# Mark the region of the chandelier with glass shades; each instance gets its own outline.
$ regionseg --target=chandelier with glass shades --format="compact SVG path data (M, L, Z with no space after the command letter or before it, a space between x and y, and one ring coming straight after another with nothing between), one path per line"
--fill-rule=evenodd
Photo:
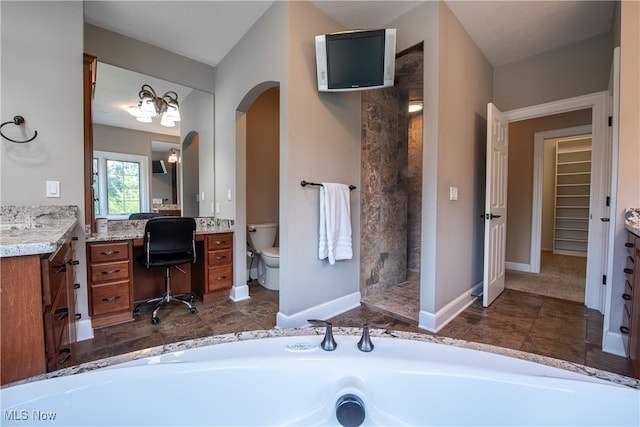
M134 116L139 121L145 123L151 123L153 117L161 115L160 125L168 127L174 127L176 122L180 121L178 97L177 93L173 91L169 91L159 97L151 86L144 84L139 93L140 100L137 106L128 107L127 111Z

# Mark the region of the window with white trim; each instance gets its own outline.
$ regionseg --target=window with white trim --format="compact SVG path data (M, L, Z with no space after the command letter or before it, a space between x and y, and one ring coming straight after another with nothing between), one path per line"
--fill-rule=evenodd
M146 156L98 151L94 151L94 180L95 212L96 217L103 217L109 219L127 219L131 213L148 212L148 160Z

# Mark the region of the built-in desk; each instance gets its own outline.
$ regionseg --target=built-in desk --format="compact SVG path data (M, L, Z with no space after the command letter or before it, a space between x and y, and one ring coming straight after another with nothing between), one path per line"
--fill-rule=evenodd
M162 268L147 268L137 261L138 256L143 255L143 241L145 220L109 222L107 233L87 236L87 249L89 309L94 329L133 320L133 310L136 303L160 296L165 292L164 276L165 272ZM196 262L179 265L184 273L177 269L172 269L171 274L172 293L176 294L192 292L202 303L228 298L233 284L233 239L232 224L228 221L211 218L196 218Z

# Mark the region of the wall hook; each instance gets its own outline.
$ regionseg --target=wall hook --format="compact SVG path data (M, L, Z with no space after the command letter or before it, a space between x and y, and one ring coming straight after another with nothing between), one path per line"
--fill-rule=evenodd
M19 126L25 123L25 120L23 116L18 115L14 117L12 121L8 121L1 124L0 125L0 135L6 139L12 142L17 143L26 143L34 140L37 136L38 132L34 130L34 135L30 139L22 141L18 141L8 137L1 132L1 128L8 124L14 124Z

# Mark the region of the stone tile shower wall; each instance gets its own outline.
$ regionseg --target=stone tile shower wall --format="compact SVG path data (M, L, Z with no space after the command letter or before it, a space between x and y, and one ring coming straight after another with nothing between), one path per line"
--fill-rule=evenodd
M408 252L407 267L410 272L420 272L421 242L422 182L422 162L423 120L422 112L410 114L408 138L408 147L409 153L408 160L409 164L408 168L409 172L408 183L408 217L407 221L408 247Z
M411 272L413 281L420 272L422 169L423 113L408 114L407 109L409 100L422 100L423 86L423 49L421 44L401 54L396 60L396 80L394 88L362 92L362 120L361 217L361 291L363 299L387 288L408 281L407 273Z
M408 199L407 195L408 143L408 97L406 92L391 87L390 89L363 91L362 96L362 126L361 211L361 293L364 298L376 292L387 285L396 285L406 281L407 267L407 211Z

